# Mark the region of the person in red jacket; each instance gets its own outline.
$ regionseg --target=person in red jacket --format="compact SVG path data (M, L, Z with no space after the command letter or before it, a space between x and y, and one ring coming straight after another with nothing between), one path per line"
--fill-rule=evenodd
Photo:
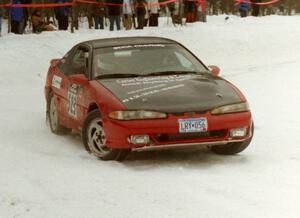
M196 9L197 9L196 5L196 1L188 0L186 0L185 3L186 18L186 22L195 22Z

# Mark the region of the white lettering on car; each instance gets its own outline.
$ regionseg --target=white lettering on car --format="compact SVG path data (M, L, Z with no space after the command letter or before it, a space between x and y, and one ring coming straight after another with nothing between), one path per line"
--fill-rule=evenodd
M192 79L194 78L198 78L200 76L196 75L171 75L169 76L161 76L147 77L128 79L118 79L116 82L122 86L124 86L122 87L129 86L146 85L151 84L153 85L158 84L165 84L175 82L179 82Z
M131 45L119 46L113 47L113 50L118 50L125 49L136 48L151 47L164 47L167 45L161 44L139 44L135 45Z
M186 86L183 84L179 84L177 85L166 87L164 87L160 89L151 90L146 92L144 92L140 94L136 94L132 96L130 96L124 99L122 99L123 104L124 103L137 99L158 93L166 91L175 89L180 88Z

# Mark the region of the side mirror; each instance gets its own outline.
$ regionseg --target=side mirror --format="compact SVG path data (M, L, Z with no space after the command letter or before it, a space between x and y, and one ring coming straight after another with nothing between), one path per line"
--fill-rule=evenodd
M209 65L208 67L210 71L213 75L218 76L220 72L220 68L217 66L213 65Z
M55 66L61 59L52 59L50 62L51 66Z
M74 74L76 75L72 75L69 77L69 81L72 83L73 83L81 85L87 85L89 80L88 79L84 74Z

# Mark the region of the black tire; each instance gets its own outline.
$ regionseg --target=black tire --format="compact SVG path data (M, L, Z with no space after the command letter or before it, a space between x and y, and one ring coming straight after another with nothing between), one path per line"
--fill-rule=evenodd
M49 124L51 132L55 134L62 135L70 133L73 130L65 127L60 124L58 117L56 104L55 99L52 93L50 92L49 94L47 106L47 117L49 121Z
M99 111L100 110L95 110L91 112L90 112L87 117L84 123L82 131L82 139L85 147L88 152L103 160L115 160L120 161L124 160L130 151L129 149L115 149L107 147L106 144L105 132L102 123L101 115Z
M250 138L242 142L229 143L225 145L214 146L210 148L212 152L217 153L215 154L226 155L233 155L241 152L247 148L251 142L253 137L254 131L254 125L252 125L251 132L252 130L252 134Z

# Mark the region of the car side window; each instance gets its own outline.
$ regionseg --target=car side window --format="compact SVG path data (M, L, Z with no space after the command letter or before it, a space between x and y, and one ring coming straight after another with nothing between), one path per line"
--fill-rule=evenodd
M87 48L79 47L74 53L73 57L71 58L69 63L68 64L68 71L67 73L68 75L83 74L87 75L88 67L88 58L89 52Z
M66 73L68 69L68 62L70 62L70 56L71 58L73 51L74 53L74 48L72 48L59 62L57 65L57 67L62 73L66 74Z

